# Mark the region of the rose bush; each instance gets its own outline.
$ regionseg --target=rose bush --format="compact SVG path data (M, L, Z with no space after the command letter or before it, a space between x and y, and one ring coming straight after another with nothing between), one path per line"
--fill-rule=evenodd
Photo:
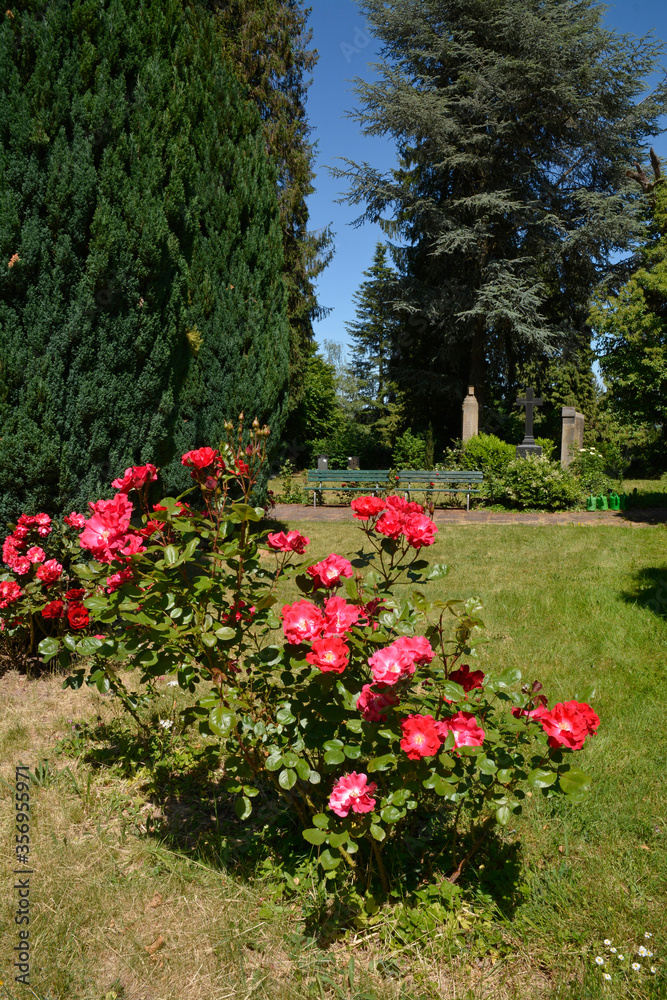
M520 812L527 792L581 799L590 782L572 759L600 723L583 694L549 709L539 681L522 687L519 670L491 671L470 668L484 631L478 600L429 600L426 582L445 576L447 567L423 559L438 530L419 506L396 497L355 499L351 505L368 545L353 562L335 552L301 572L295 558L306 551L309 539L299 534L259 530L264 511L249 501L264 454L266 431L254 423L250 444L229 440L218 449L203 448L182 457L191 472L198 504L169 496L150 508L146 490L155 473L152 465L125 470L114 499L91 503L91 517L71 514L64 528L69 562L43 558L41 578L27 556L36 533L46 547L51 525L36 519L18 524L7 544L7 572L0 586L0 617L8 630L35 613L54 631L39 644L44 659L72 665L70 687L88 683L116 693L142 726L139 709L151 699L157 676L172 674L191 698L181 721L219 739L228 791L241 821L248 818L261 788L272 788L299 818L304 839L318 849L319 864L330 875L342 864L367 886L375 870L386 892L390 887L384 858L415 823L437 820L451 831L450 880L454 882L489 830ZM465 822L472 828L472 847L460 856L456 831ZM275 593L280 580L301 592L282 606ZM139 690L128 690L121 674L128 667L140 669Z

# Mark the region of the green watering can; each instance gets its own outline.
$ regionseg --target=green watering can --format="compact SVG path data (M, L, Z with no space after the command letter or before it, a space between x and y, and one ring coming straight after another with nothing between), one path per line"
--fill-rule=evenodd
M586 511L592 512L597 509L596 502L596 497L592 495L587 499L586 506Z
M620 508L618 508L622 511L626 509L627 499L627 497L625 493L619 494Z
M618 494L613 491L609 496L609 509L616 511L620 510L620 498Z
M597 510L604 511L609 510L607 498L605 495L599 495L596 499Z

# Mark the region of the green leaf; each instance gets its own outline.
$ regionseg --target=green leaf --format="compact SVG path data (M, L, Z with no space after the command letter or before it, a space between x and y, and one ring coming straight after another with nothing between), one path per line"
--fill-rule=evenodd
M320 813L313 816L313 824L317 827L323 829L327 829L329 825L329 818L326 814Z
M559 781L561 790L569 796L581 796L589 790L591 782L591 778L584 772L577 768L570 768L568 771L559 775Z
M216 645L218 640L214 634L206 633L202 633L201 636L202 643L207 647L212 648Z
M276 721L281 724L285 725L294 722L295 718L288 707L284 706L276 712Z
M483 757L476 762L481 773L488 775L492 775L498 770L496 763L491 759L487 757Z
M501 805L496 811L496 820L501 826L505 826L509 821L512 815L511 809L506 805Z
M325 871L331 871L338 867L342 859L339 857L334 857L328 849L320 853L319 862Z
M267 758L265 762L265 766L267 770L272 772L278 770L282 766L283 762L282 754L278 753L279 754L272 754Z
M173 566L179 561L180 555L179 550L173 545L169 545L165 547L163 556L164 562L167 566Z
M319 772L311 769L308 777L308 781L312 784L319 784L321 780L321 776L320 776Z
M228 736L236 722L236 718L235 714L223 706L219 704L209 712L208 722L211 729L218 736L224 738Z
M387 806L382 809L380 814L383 821L389 824L396 822L405 816L407 810L403 809L399 809L393 806Z
M341 763L345 760L345 754L340 750L336 749L327 751L324 755L324 760L326 764L335 765Z
M88 656L96 652L104 643L100 640L92 636L90 637L84 637L76 643L76 651L79 655Z
M550 786L555 782L557 775L553 772L538 767L534 769L528 774L527 779L529 784L536 788L545 788Z
M346 831L338 833L331 833L329 836L329 842L330 846L337 849L338 848L345 844L348 839L349 835Z
M282 788L288 790L293 787L297 780L297 776L295 771L289 768L281 771L279 775L279 783Z
M223 641L228 641L234 639L236 634L235 630L226 626L220 628L215 630L214 635L219 639Z
M445 564L441 564L435 563L425 578L428 580L434 580L443 578L448 574L449 570L448 566Z
M60 644L55 638L48 637L39 642L38 651L44 659L45 663L52 658L59 652Z
M66 648L72 652L76 652L76 637L70 634L66 634L63 638L63 642Z
M396 762L396 756L391 753L370 760L367 767L367 772L372 773L376 771L381 771L386 770Z
M309 764L302 758L297 758L294 766L300 779L309 782L311 770ZM287 761L285 758L285 762L287 765Z
M238 519L241 520L260 521L262 518L264 513L262 508L256 508L244 503L239 502L232 504L231 510L238 515Z
M356 601L358 597L357 586L356 582L354 577L344 578L344 588L347 594L348 598L352 601Z
M378 841L382 841L386 838L386 834L383 828L376 824L371 824L370 828L370 832L373 838Z
M252 804L250 799L245 795L235 801L235 812L240 820L245 820L252 814Z
M318 846L325 842L327 835L324 830L315 828L309 828L302 830L302 835L305 840L313 845Z
M283 754L283 762L286 767L294 768L299 760L298 756L293 751L289 750Z

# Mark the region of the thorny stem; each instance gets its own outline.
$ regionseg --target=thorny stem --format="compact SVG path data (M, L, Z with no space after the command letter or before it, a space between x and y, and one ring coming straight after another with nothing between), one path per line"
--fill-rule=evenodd
M494 821L494 816L489 816L482 826L480 832L479 836L468 853L463 858L454 872L447 880L452 884L457 881L461 874L465 865L470 861L486 837Z
M381 852L378 844L372 837L370 841L372 847L373 853L375 857L382 885L383 890L387 895L390 890L390 885L387 873L381 856Z

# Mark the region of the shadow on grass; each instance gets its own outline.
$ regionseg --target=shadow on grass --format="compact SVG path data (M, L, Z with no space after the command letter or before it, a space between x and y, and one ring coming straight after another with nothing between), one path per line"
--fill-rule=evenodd
M653 612L657 616L667 620L667 565L660 567L645 567L635 575L632 589L621 594L624 601L631 604L636 604Z

